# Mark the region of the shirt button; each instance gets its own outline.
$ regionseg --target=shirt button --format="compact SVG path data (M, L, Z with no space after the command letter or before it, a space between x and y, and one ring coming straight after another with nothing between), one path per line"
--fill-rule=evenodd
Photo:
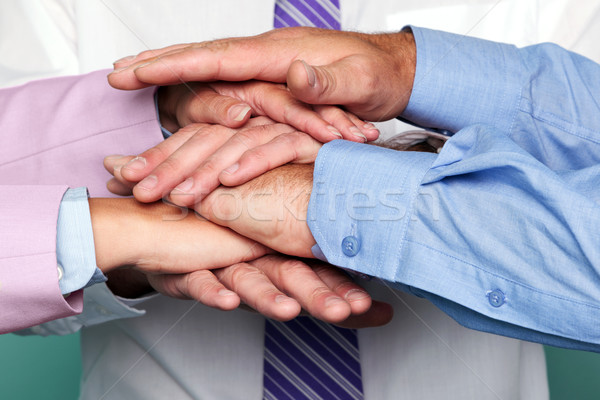
M62 280L62 279L64 275L64 271L61 265L59 264L57 264L58 278L59 281Z
M360 248L360 243L358 239L356 237L352 236L348 236L343 239L342 244L342 251L346 256L350 257L354 257L359 252Z
M500 290L499 289L495 289L495 290L489 292L487 296L488 296L489 303L494 307L498 308L498 307L502 306L505 302L505 297L504 293Z

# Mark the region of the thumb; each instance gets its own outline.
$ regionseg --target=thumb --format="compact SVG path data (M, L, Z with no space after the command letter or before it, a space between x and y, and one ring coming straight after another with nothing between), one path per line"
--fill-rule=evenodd
M294 61L290 66L287 76L287 84L293 95L300 100L310 104L327 104L342 105L362 118L367 118L364 114L373 108L378 90L377 85L377 78L374 73L369 73L370 61L363 56L353 55L323 66L312 66L301 60Z

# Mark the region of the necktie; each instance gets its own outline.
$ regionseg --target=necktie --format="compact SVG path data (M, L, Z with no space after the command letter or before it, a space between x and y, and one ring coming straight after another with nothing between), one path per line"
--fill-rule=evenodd
M288 322L266 320L265 333L265 342L263 392L263 399L268 400L333 399L363 399L360 364L356 331L333 326L309 317L300 317Z
M322 28L339 30L341 28L340 21L341 22L339 0L277 0L275 6L274 28L298 26L309 26Z
M300 317L285 323L266 319L265 327L264 384L263 396L265 400L337 399L363 399L361 373L356 330L339 328L308 317ZM275 28L298 26L309 26L340 30L340 15L339 0L276 0L274 24Z

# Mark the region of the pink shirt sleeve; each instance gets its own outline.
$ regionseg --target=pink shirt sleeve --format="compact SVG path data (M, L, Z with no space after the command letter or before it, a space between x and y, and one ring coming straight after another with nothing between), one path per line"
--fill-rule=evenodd
M43 80L17 87L0 90L0 257L0 334L21 329L51 320L76 314L82 312L82 292L78 291L65 298L59 290L56 254L56 228L59 205L65 191L70 187L87 186L92 196L110 196L104 185L110 177L101 164L103 157L110 154L136 154L158 143L162 138L155 111L152 88L131 92L119 91L111 88L106 81L106 71L99 71L87 75Z

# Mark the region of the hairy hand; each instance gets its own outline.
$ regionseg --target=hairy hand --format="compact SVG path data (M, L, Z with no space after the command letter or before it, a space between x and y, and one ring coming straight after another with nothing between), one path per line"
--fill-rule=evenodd
M368 34L301 27L273 30L257 36L171 46L161 50L146 51L132 58L115 63L115 71L109 75L109 84L120 89L136 89L151 85L177 84L189 81L243 81L255 79L286 84L297 99L310 104L338 104L363 119L374 121L386 120L400 115L410 99L416 64L416 49L412 33L408 31L389 34Z
M270 171L242 185L232 188L220 187L195 206L197 211L212 222L228 227L242 235L257 241L279 252L300 257L313 257L311 249L315 242L306 222L308 204L312 188L313 165L296 165L288 164Z

